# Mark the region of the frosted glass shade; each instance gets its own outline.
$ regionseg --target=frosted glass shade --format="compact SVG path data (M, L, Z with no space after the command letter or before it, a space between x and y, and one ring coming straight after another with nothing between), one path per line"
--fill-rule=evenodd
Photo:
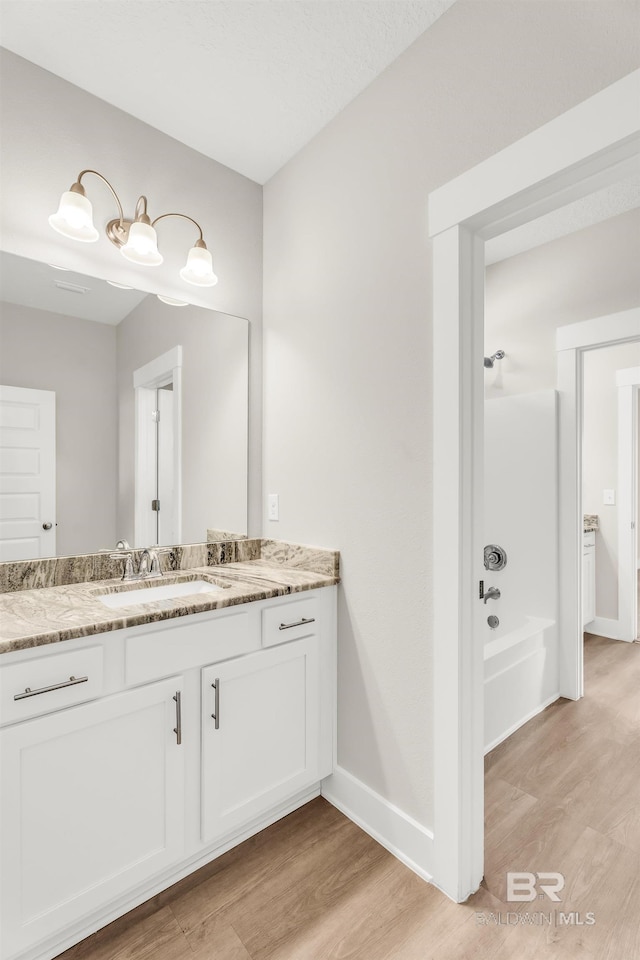
M47 219L53 229L68 238L84 242L94 242L98 240L99 234L93 223L92 214L92 206L88 198L80 193L68 191L62 194L58 210Z
M206 248L194 246L190 249L185 267L180 272L181 278L187 282L199 286L213 286L218 282L218 278L213 271L212 266L212 255Z
M156 230L149 224L137 221L130 225L127 243L121 248L122 255L132 262L143 265L160 265L164 259L158 250Z

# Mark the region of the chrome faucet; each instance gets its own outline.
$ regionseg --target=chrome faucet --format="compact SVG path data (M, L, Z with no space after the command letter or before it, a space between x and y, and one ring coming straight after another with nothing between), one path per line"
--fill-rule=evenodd
M140 559L138 577L142 579L147 578L161 577L162 575L159 558L159 554L157 550L152 548L143 549Z
M123 581L133 581L143 579L149 579L162 577L162 571L159 558L159 553L169 551L159 551L154 548L146 548L141 552L138 571L139 572L135 573L133 558L133 550L123 550L110 554L110 559L124 559Z
M485 591L483 599L485 605L488 599L499 599L501 595L499 588L495 587L490 587Z

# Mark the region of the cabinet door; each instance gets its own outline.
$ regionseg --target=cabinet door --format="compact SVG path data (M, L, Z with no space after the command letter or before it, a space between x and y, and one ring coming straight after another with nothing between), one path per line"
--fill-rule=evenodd
M319 677L317 637L310 637L206 668L202 673L203 693L202 815L201 828L203 841L209 841L258 816L289 796L318 780L319 732Z
M583 613L583 626L594 620L596 614L595 605L595 547L591 546L584 548L583 552L582 571Z
M2 907L2 960L6 960L62 929L179 859L183 851L184 815L183 748L177 744L177 692L182 690L182 679L174 678L6 728L0 734L2 768L1 865Z

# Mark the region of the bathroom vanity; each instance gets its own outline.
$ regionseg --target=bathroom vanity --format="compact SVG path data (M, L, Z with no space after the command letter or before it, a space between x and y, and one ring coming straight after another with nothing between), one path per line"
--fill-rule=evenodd
M2 771L1 848L2 960L47 960L317 795L321 779L332 772L334 762L337 553L333 571L305 568L298 553L293 566L282 556L183 570L173 578L195 577L216 587L214 591L144 603L144 588L135 590L141 601L120 609L106 606L103 599L125 587L112 579L0 594L3 637L0 641L0 752Z

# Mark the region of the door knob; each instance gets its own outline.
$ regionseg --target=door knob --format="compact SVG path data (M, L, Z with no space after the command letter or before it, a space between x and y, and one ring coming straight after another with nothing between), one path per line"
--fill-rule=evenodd
M48 531L48 530L52 529L53 524L50 522L46 522L42 524L43 529Z

